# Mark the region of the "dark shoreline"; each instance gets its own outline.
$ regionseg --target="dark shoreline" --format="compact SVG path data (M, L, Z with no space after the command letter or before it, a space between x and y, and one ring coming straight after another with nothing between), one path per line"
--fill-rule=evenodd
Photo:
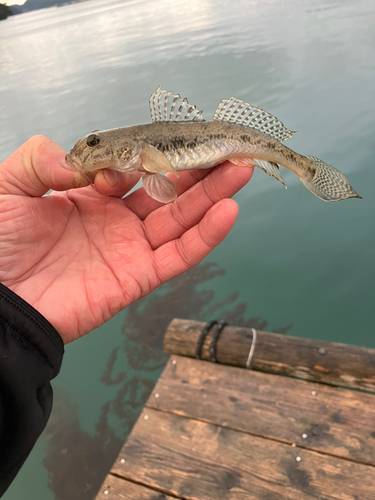
M61 7L66 6L71 4L84 2L89 0L74 0L62 2L61 0L28 0L22 5L16 5L8 6L4 5L8 10L8 14L3 18L1 16L1 9L0 12L0 20L5 19L11 15L15 15L36 10L53 7Z

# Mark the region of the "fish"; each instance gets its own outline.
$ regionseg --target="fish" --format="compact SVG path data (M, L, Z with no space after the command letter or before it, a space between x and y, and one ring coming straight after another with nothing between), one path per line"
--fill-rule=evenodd
M152 123L99 131L95 130L78 140L65 159L69 166L82 174L90 182L94 182L95 173L104 168L130 174L141 173L143 186L150 197L162 203L169 203L177 199L177 189L171 179L165 174L170 172L177 177L181 171L211 168L227 160L238 166L259 168L286 187L279 169L280 165L296 174L303 185L320 199L327 202L353 198L362 198L354 190L345 176L337 169L313 156L302 156L282 144L296 132L287 129L281 121L268 112L233 97L221 101L211 121L204 120L201 111L178 94L175 95L159 87L150 97L149 102Z

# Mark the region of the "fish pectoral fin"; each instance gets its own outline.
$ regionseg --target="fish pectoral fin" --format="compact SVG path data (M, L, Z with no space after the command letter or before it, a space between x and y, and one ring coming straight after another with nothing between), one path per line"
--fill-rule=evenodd
M176 170L164 154L159 150L153 146L148 144L145 144L142 149L141 156L141 163L143 167L147 172L156 173L163 173L170 172L177 176L178 178L178 174Z
M248 158L235 158L228 160L232 163L239 166L253 166L261 168L267 174L277 180L284 185L285 188L287 188L279 170L279 166L275 163L256 159Z
M154 174L146 173L142 173L143 186L146 191L148 195L157 201L163 203L169 203L173 201L177 198L178 194L177 190L175 186L171 180L167 177L159 173Z
M345 176L338 170L315 157L307 156L315 165L316 171L312 179L308 181L300 178L301 183L315 195L324 201L337 201L350 198L356 198L363 199L354 190Z

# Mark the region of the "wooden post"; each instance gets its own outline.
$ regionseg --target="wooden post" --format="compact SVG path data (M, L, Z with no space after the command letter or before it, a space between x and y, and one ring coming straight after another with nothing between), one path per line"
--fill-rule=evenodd
M259 371L289 376L301 379L333 385L375 392L375 349L302 338L267 332L257 331L257 338L251 368ZM252 329L227 326L221 332L216 345L216 359L218 363L245 367L252 342L253 334ZM206 323L179 319L174 319L168 326L164 339L164 349L166 353L194 357L199 336ZM203 343L201 351L201 359L209 361L209 348L212 336L216 328L214 325L209 331Z

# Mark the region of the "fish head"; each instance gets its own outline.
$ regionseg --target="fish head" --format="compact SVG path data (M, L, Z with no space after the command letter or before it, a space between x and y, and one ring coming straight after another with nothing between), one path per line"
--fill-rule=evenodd
M108 131L95 131L79 139L69 153L65 158L66 162L91 182L93 182L96 171L107 168L123 172L133 172L137 171L140 164L140 160L141 146L134 140L130 137L121 137L120 141L116 136L116 131L106 130Z

